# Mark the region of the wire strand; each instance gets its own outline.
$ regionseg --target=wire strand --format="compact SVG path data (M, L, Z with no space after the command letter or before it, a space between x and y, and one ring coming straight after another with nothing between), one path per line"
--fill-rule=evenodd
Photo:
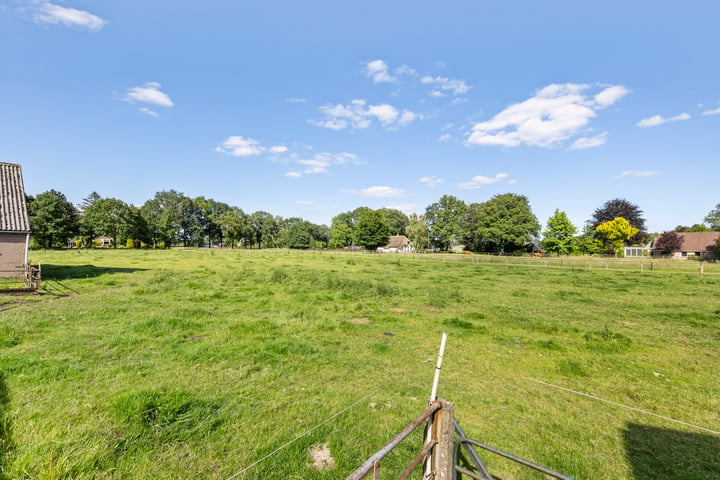
M622 404L601 398L596 396L559 386L548 383L543 381L528 377L522 377L522 378L544 385L593 399L641 413L649 415L680 424L711 433L716 435L720 435L720 432L678 420L665 416Z
M227 480L232 480L281 451L302 438L346 412L373 395L386 388L396 381L402 378L422 365L432 361L432 357L415 365L401 374L372 391L350 405L332 415L326 419L269 453L226 479Z

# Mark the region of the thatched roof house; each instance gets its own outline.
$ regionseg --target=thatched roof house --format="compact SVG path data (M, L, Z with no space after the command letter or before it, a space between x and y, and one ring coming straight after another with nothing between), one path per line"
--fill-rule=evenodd
M376 250L379 252L388 253L408 253L412 251L411 243L408 238L404 235L390 236L387 246L380 247Z
M20 165L0 162L0 276L8 277L22 274L22 269L28 262L28 249L30 234L30 228L24 188L21 169Z

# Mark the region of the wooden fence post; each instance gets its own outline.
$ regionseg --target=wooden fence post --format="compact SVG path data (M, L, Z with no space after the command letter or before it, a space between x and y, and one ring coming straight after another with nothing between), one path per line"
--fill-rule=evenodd
M440 480L449 480L453 479L454 465L453 451L454 445L454 404L449 402L443 401L443 407L435 413L433 426L438 443L433 449L432 458L432 473L435 475L430 478Z

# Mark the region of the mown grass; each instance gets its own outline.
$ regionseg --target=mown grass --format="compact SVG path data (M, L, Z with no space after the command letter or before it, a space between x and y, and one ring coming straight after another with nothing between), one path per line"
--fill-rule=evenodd
M720 479L720 438L709 433L544 386L526 378L533 378L715 430L720 430L720 382L716 381L720 346L720 279L691 272L668 274L660 270L555 269L414 257L215 250L33 252L33 260L42 262L46 291L31 303L11 305L0 313L0 473L7 479L114 478L194 478L225 479L381 386L376 394L238 477L248 479L343 479L423 410L432 383L433 362L443 330L449 334L439 394L456 405L456 416L470 436L580 479ZM418 435L382 463L383 478L395 478L417 451ZM492 471L503 479L544 478L505 461L484 456ZM328 471L316 470L308 454L311 446L327 443L337 464Z

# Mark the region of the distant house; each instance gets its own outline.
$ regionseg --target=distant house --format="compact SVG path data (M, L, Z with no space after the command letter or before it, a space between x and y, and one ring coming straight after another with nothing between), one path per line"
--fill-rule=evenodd
M389 236L389 241L387 245L383 247L379 247L376 251L383 253L409 253L413 250L410 242L408 238L404 235Z
M713 251L714 246L720 236L720 232L678 232L677 234L681 241L680 249L669 253L671 258L681 259L696 258L706 260L710 260L715 258ZM653 243L651 250L653 255L662 255L667 253L655 248Z
M0 277L15 277L23 274L24 268L28 263L28 248L30 236L30 227L23 182L20 164L0 163Z

